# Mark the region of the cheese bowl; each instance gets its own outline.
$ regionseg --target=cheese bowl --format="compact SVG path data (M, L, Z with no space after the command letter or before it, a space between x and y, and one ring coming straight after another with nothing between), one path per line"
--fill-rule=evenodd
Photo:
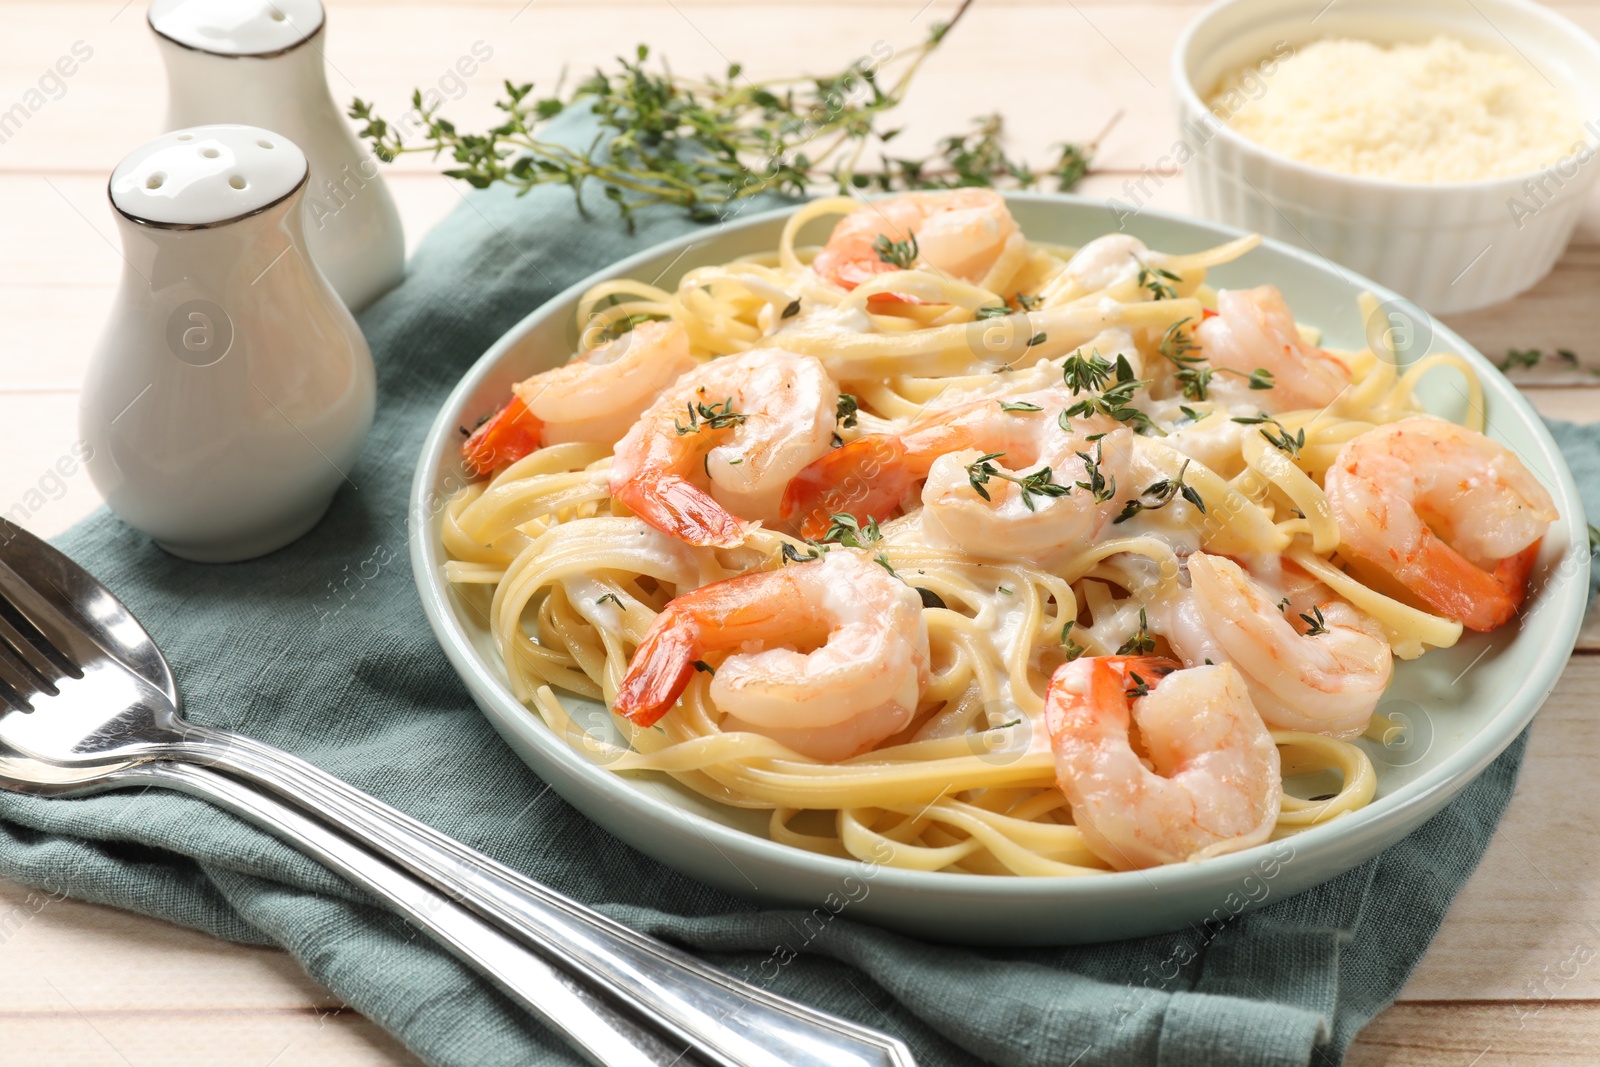
M1529 0L1406 0L1226 0L1201 12L1174 49L1172 76L1181 135L1173 154L1185 166L1193 208L1203 216L1295 244L1396 290L1432 313L1462 312L1508 299L1532 287L1551 269L1572 236L1587 193L1600 173L1600 102L1600 44L1571 21ZM1383 45L1424 42L1440 34L1454 37L1476 49L1504 54L1530 66L1568 98L1584 133L1558 162L1536 172L1476 181L1422 183L1347 175L1296 160L1251 141L1206 105L1209 96L1225 75L1324 38L1357 38ZM1259 93L1271 93L1270 67L1258 81Z

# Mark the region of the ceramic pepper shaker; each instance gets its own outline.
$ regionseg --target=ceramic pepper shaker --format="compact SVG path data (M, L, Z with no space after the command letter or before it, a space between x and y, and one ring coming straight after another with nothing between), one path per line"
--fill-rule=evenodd
M347 305L356 312L399 282L404 270L404 242L399 216L373 157L361 147L330 93L323 54L325 14L320 0L154 0L148 15L169 75L167 130L211 123L245 123L275 130L298 145L310 160L311 176L305 198L307 240L313 257Z
M124 269L109 322L91 362L80 407L80 433L91 449L90 475L114 512L176 556L207 562L235 561L263 555L299 537L318 521L350 471L373 419L375 390L371 356L355 320L308 255L301 210L309 172L306 157L291 141L274 132L244 125L211 125L166 134L129 154L112 174L109 193L123 246Z

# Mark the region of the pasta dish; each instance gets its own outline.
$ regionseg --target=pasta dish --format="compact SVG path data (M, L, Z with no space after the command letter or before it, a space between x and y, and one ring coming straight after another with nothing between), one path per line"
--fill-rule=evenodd
M558 735L613 773L663 773L719 803L766 812L771 839L811 851L916 869L1002 875L1082 875L1203 859L1292 834L1368 804L1377 778L1359 739L1399 728L1376 712L1395 663L1506 623L1517 613L1554 502L1511 450L1483 435L1481 390L1470 363L1437 353L1403 367L1383 336L1356 352L1326 349L1272 286L1217 291L1206 272L1251 250L1254 236L1192 254L1161 253L1122 233L1074 249L1028 240L997 193L975 189L812 201L791 215L775 252L689 271L671 291L635 280L604 281L581 298L579 351L571 361L528 379L462 443L470 483L445 508L446 578L486 616L513 692ZM1469 397L1466 426L1424 414L1414 392L1433 371L1459 374ZM821 248L797 243L811 221L838 217Z

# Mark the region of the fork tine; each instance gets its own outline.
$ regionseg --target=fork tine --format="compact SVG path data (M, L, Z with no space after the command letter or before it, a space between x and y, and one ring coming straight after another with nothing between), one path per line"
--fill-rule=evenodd
M30 634L18 628L8 616L9 603L0 608L0 645L6 646L43 680L55 682L67 671L38 646L45 639L36 632Z
M34 671L8 646L0 643L0 682L11 692L2 694L7 703L19 703L24 709L31 710L34 697L41 695L55 695L58 691L51 682Z
M82 632L79 626L67 618L9 566L0 561L0 616L39 653L54 663L61 673L75 678L82 676L83 665L102 654L102 650Z

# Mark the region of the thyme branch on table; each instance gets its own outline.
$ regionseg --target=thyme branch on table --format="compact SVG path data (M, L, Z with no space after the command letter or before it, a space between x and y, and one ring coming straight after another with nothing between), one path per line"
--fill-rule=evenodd
M1525 369L1535 367L1547 358L1542 349L1519 349L1511 348L1504 359L1495 362L1496 367L1504 373L1514 369ZM1580 366L1580 360L1576 353L1569 349L1557 349L1554 353L1554 359L1569 367L1576 368Z
M1143 511L1151 511L1163 509L1180 496L1198 509L1202 514L1206 513L1205 505L1198 491L1184 482L1184 476L1191 461L1186 459L1175 478L1158 480L1142 490L1138 498L1127 501L1123 511L1112 521L1116 525L1128 520Z
M689 421L687 426L674 418L675 431L680 435L697 433L704 429L718 430L738 425L748 419L745 414L734 412L731 408L732 398L728 397L721 405L709 405L703 402L690 402L686 405Z
M1021 489L1023 502L1030 511L1037 510L1033 500L1034 495L1050 498L1066 496L1070 493L1070 487L1054 482L1051 468L1047 466L1024 476L1015 475L996 466L992 461L1005 456L1004 451L984 455L966 466L972 488L985 500L992 500L986 484L990 479L997 479L1017 484Z
M413 91L410 109L394 121L379 114L374 103L356 98L348 110L378 158L386 162L413 152L447 157L453 164L444 174L481 189L501 182L523 194L540 185L567 186L586 213L585 190L594 182L631 226L636 210L652 204L674 204L702 222L727 216L740 202L764 192L803 195L830 184L841 192L1007 186L1034 188L1049 182L1067 192L1087 173L1102 132L1089 142L1057 144L1052 162L1038 168L1004 150L1005 123L998 113L977 119L969 129L937 140L934 152L920 158L891 156L888 148L900 131L883 120L901 104L917 71L966 13L973 0L964 0L948 22L935 24L923 42L897 52L883 43L842 71L829 76L752 80L733 62L722 77L694 79L679 76L664 62L655 67L644 44L610 70L599 69L566 91L564 76L549 96L535 95L533 84L506 82L499 123L479 133L464 132L438 113L443 102ZM574 147L539 136L545 123L570 110L591 110L599 129L587 144ZM862 157L875 146L880 163L862 166Z

